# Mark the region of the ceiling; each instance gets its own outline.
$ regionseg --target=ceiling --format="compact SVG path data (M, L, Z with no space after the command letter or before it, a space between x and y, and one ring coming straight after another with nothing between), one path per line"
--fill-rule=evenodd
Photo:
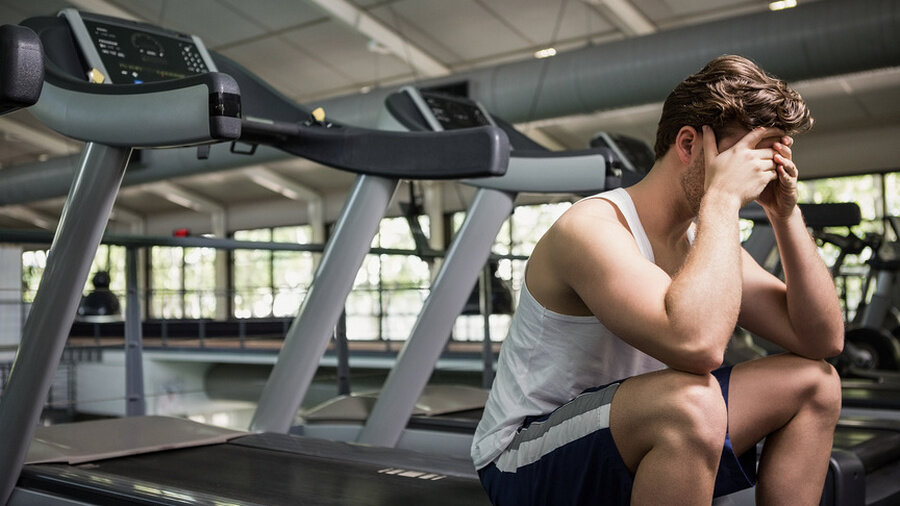
M312 104L323 98L366 92L374 87L391 87L401 83L532 58L536 50L552 47L561 52L668 29L768 10L765 0L453 0L75 0L0 0L0 23L15 23L32 16L48 15L69 7L140 20L199 35L207 46L237 61L298 102ZM795 155L804 177L900 169L900 67L792 84L808 101L816 119L814 131L798 140ZM263 175L297 187L301 194L274 193L254 171L236 170L171 179L165 184L124 187L117 201L114 223L145 223L160 216L222 209L235 215L243 208L280 205L289 200L303 200L310 192L340 199L353 178L299 159L266 165ZM661 105L657 104L542 120L518 126L551 149L583 148L598 130L616 131L652 141ZM0 169L79 153L81 145L44 128L25 110L0 118ZM53 228L60 214L63 198L0 208L0 227Z

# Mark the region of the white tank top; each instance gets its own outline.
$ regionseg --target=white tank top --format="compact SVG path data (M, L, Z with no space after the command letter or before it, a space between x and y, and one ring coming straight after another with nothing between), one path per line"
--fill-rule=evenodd
M631 346L613 334L594 316L575 316L559 314L540 306L523 283L519 301L507 336L502 346L495 379L472 445L471 454L476 468L480 469L496 459L508 445L526 417L546 414L572 399L586 389L633 376L665 368L663 363ZM643 256L654 263L653 251L629 194L622 187L587 198L602 198L610 201L622 212Z

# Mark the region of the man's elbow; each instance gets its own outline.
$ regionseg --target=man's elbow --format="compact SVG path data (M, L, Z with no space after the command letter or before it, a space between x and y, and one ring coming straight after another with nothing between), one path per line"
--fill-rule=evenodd
M844 344L844 329L842 328L838 331L831 331L821 348L822 353L824 356L816 358L825 359L835 357L839 355L843 352Z
M675 369L695 374L708 374L722 366L724 359L725 346L714 342L705 341L708 344L701 344L703 340L698 340L698 344L693 347L685 347L677 353L667 365Z
M842 325L841 328L824 330L816 335L810 336L802 341L807 343L806 349L801 355L814 360L822 360L831 358L840 355L843 351L845 339L844 338L845 333Z

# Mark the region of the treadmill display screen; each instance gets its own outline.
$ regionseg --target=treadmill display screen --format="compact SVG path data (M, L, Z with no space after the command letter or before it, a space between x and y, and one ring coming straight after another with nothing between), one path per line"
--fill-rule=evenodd
M449 130L473 127L485 126L492 125L478 105L474 102L439 95L427 94L422 93L423 98L434 116L445 130Z
M169 80L207 72L209 71L197 46L191 37L174 33L153 32L97 20L84 16L84 24L97 51L109 75L105 76L112 82L118 84L127 84Z

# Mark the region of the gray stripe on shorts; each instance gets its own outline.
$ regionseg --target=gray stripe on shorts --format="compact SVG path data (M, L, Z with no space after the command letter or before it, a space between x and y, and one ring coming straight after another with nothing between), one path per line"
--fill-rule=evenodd
M616 383L597 391L582 394L556 410L544 421L531 423L528 427L518 432L510 444L495 462L499 470L506 472L513 472L518 468L533 463L552 451L598 430L608 428L609 406L619 385Z

